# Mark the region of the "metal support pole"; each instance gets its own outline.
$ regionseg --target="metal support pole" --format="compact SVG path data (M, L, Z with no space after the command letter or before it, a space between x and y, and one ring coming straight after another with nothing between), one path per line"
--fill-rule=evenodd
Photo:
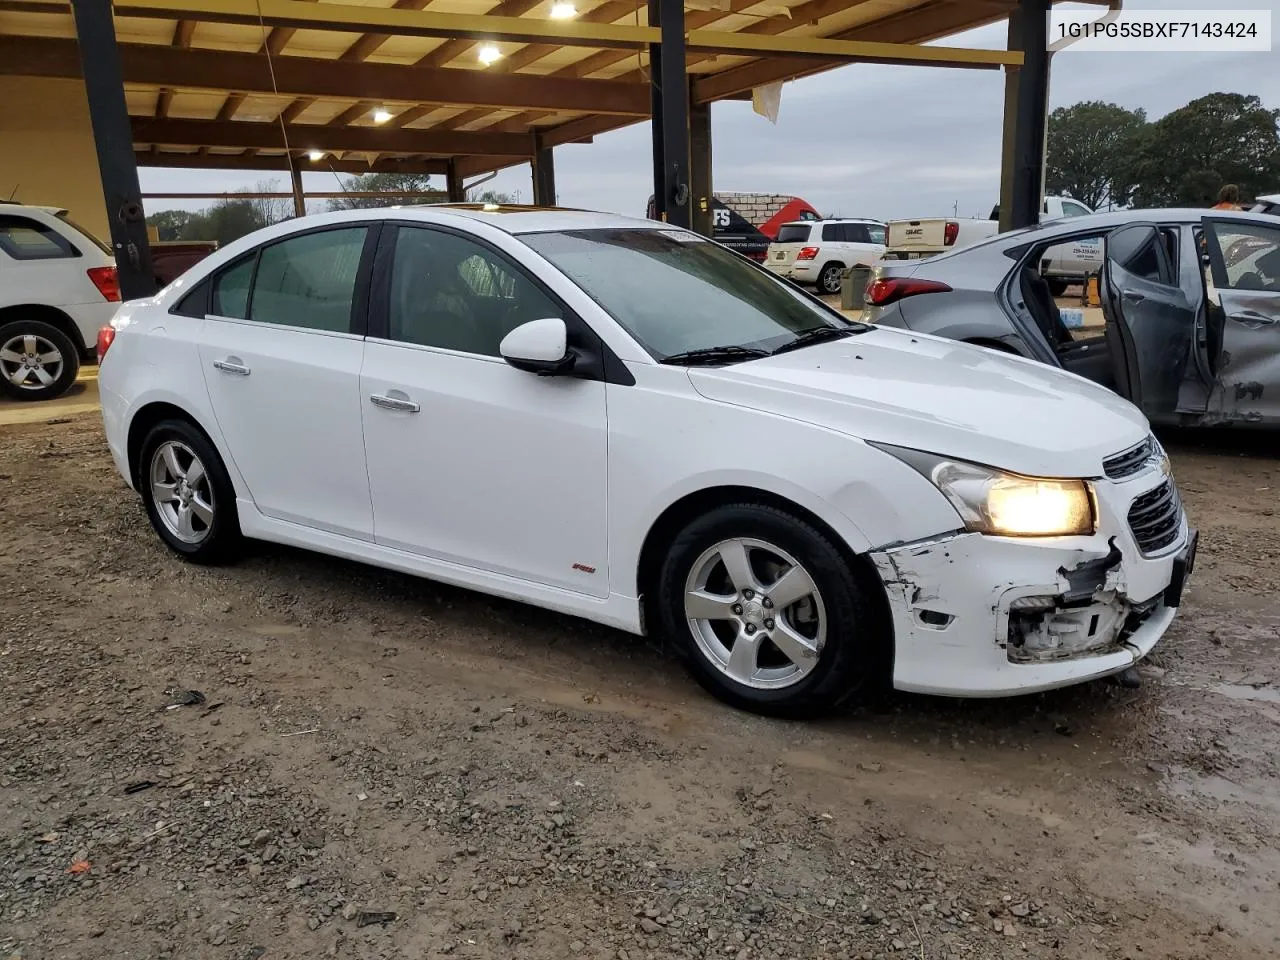
M666 215L665 188L663 172L664 158L663 133L663 101L661 93L662 47L659 43L649 45L649 72L651 103L652 168L654 183L653 191L654 205L653 215L656 219L665 220ZM648 0L648 26L656 28L661 26L661 0Z
M1048 37L1049 0L1020 0L1022 45L1024 60L1018 79L1016 128L1014 138L1014 169L1010 226L1015 229L1036 224L1041 214L1047 122L1049 66Z
M302 178L302 174L300 169L295 163L291 168L292 191L295 214L296 217L302 217L306 215L305 197L303 189Z
M667 222L687 229L691 226L692 201L690 187L689 90L687 73L684 10L683 0L660 0L662 53L660 94L662 119L664 196Z
M123 85L120 53L116 41L111 0L73 0L72 4L84 80L100 175L107 208L111 245L115 255L122 300L152 296L158 289L153 271L130 122Z
M462 203L466 201L463 179L457 170L455 159L449 159L447 163L446 184L447 195L449 203Z
M1017 128L1017 112L1020 66L1005 66L1001 175L999 201L999 228L1002 233L1012 228L1015 160L1015 132ZM1007 49L1011 51L1022 49L1022 9L1014 8L1009 16L1007 38Z
M556 189L553 150L549 147L545 147L540 144L532 160L534 205L553 208L556 204Z
M690 104L690 125L691 165L690 170L692 201L692 228L702 235L712 237L714 230L714 217L712 207L713 189L711 103Z

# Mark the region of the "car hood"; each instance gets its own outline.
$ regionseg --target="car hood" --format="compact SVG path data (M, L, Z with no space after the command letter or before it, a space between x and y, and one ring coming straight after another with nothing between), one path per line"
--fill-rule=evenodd
M913 448L1033 476L1078 477L1103 475L1101 460L1145 439L1150 427L1139 409L1108 390L1072 374L1025 359L945 339L881 328L843 339L723 368L692 368L689 372L694 388L707 399L753 408L838 431L864 440Z

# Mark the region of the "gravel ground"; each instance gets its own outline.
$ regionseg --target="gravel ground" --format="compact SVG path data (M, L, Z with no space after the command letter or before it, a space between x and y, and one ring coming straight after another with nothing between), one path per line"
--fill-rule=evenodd
M1262 455L1275 439L1169 437L1188 506L1203 535L1199 565L1184 612L1132 691L1107 682L1019 700L964 702L897 695L819 724L787 724L736 713L706 698L667 655L629 636L529 608L301 552L262 545L236 566L213 570L185 566L160 547L134 497L113 473L93 414L0 430L0 958L227 958L737 958L1251 958L1280 955L1280 640L1280 529L1275 518L1280 462Z

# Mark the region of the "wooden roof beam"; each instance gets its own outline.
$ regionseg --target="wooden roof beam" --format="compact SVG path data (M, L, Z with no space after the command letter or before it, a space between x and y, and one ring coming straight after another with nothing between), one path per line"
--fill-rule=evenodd
M410 68L396 64L342 61L285 56L274 58L274 72L280 95L300 97L348 99L354 95L377 101L520 110L571 110L643 118L649 115L649 89L643 84L504 74L443 68ZM120 44L125 82L162 87L227 91L243 94L271 94L276 90L266 59L258 54L197 49L181 50L167 46L147 44ZM32 37L0 36L0 75L78 78L82 75L75 40Z
M195 169L247 170L273 171L291 169L285 154L230 155L183 153L143 150L134 152L138 166ZM293 164L300 169L320 169L352 174L375 173L405 173L435 175L444 175L447 169L447 161L443 159L415 158L381 158L371 163L359 160L327 157L323 165L312 164L303 157L297 157ZM524 161L512 160L512 164Z
M286 124L288 148L299 150L310 150L421 154L448 156L482 154L486 155L528 157L534 152L533 137L527 134L453 131L386 129L379 127L334 127L312 124ZM229 122L135 117L132 121L133 140L137 143L228 148L284 149L279 122Z

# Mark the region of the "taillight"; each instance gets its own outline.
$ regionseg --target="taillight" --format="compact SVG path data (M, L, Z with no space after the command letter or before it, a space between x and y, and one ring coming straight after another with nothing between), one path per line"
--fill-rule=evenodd
M906 278L878 278L867 286L864 297L866 303L873 306L882 306L910 296L936 292L948 292L953 289L947 284L935 281Z
M117 267L113 265L91 268L87 272L89 278L105 299L112 302L119 302L121 297L118 279Z
M98 363L101 364L103 359L114 340L116 332L114 327L109 324L100 328L97 335L97 341L96 350Z
M797 253L796 260L813 260L817 257L819 250L817 247L810 246L806 246Z
M944 232L944 246L952 246L957 240L959 231L959 226L958 222L953 221L949 221L945 223Z

